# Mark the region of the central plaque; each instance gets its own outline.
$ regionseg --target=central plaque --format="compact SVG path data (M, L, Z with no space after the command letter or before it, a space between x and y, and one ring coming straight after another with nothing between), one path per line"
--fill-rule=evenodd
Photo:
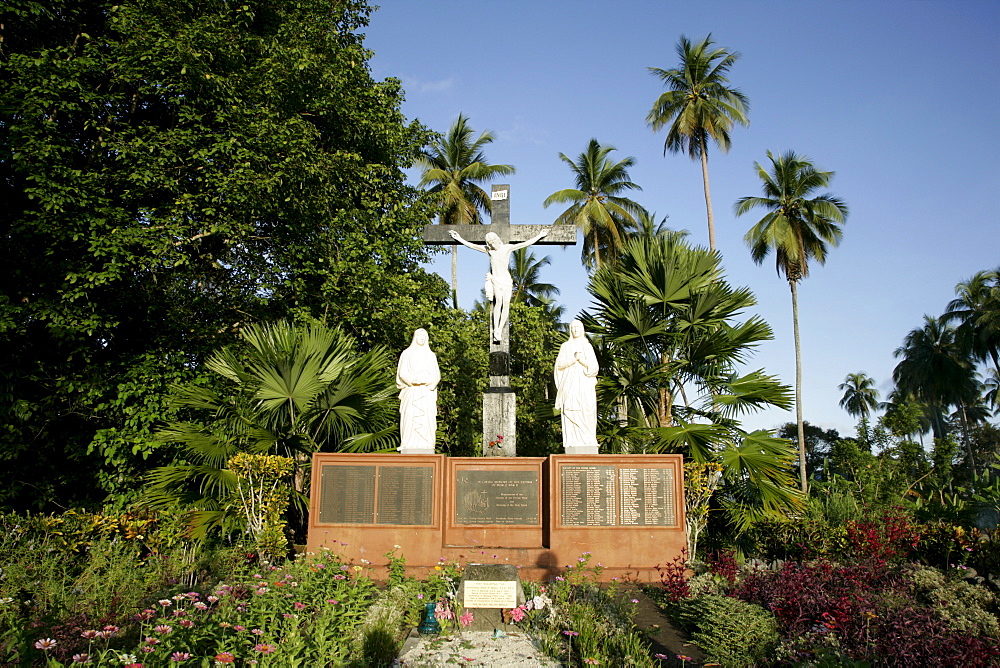
M456 507L456 525L537 525L539 521L539 493L540 483L537 471L525 470L462 470L456 475L457 482L455 499Z
M432 521L433 483L433 469L428 466L379 466L379 479L377 523L397 525L430 525Z

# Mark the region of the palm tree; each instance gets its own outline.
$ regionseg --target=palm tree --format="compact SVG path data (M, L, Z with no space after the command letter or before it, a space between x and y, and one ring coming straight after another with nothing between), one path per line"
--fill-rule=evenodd
M872 410L878 407L878 393L873 379L863 372L847 374L844 382L839 385L839 389L844 391L844 395L838 404L852 416L867 420Z
M728 72L740 55L722 48L715 48L710 34L695 45L682 34L676 49L681 63L674 69L648 68L650 72L660 78L668 90L659 96L647 116L647 121L655 132L669 124L663 152L685 152L693 159L700 159L701 163L708 222L709 248L715 250L715 232L708 173L708 143L712 139L722 152L727 152L731 146L730 131L734 124L748 125L749 100L737 89L729 86Z
M554 203L572 203L556 220L555 224L573 224L583 231L584 239L582 262L589 268L600 267L603 262L613 261L619 251L627 232L635 226L635 218L642 212L642 207L621 194L629 190L642 190L639 186L630 181L628 170L636 162L632 156L614 163L608 156L616 147L601 144L595 139L591 139L585 151L581 153L575 162L560 152L560 157L570 168L574 174L576 187L555 192L544 201L543 205L547 207Z
M973 454L967 437L968 427L968 408L980 403L981 389L973 360L969 354L958 342L955 329L936 318L924 315L924 326L911 330L906 336L902 345L894 351L894 356L900 359L893 372L893 378L899 391L913 396L930 408L931 426L935 437L943 438L947 430L946 418L950 407L956 407L963 426L970 467L974 469Z
M423 169L419 186L433 184L429 191L440 195L439 224L477 224L481 222L481 212L491 213L491 198L478 184L491 181L496 178L513 174L516 169L510 165L490 165L484 156L483 147L495 140L493 132L486 131L473 141L474 130L468 125L468 118L460 114L445 136L434 139L429 148L417 160L415 164ZM452 244L452 283L453 303L457 308L457 247Z
M538 259L534 255L527 247L513 251L510 264L511 277L513 282L512 303L524 303L529 306L545 306L552 302L551 297L560 294L560 290L554 285L541 282L540 277L541 268L549 265L551 261L548 256Z
M808 276L810 259L824 265L828 246L837 246L842 236L841 225L847 220L848 208L844 202L828 193L812 196L818 189L827 187L835 172L820 171L805 157L789 151L777 158L768 150L767 156L773 165L770 174L756 161L754 166L762 183L764 197L743 197L734 205L737 217L759 207L767 210L767 214L749 230L744 239L750 247L752 259L759 265L773 251L776 257L776 270L787 279L791 290L796 368L796 419L798 427L801 489L807 491L805 441L803 424L801 394L802 375L797 292L797 282Z
M941 319L944 324L958 323L955 332L961 345L981 361L991 360L996 371L1000 373L1000 269L992 271L981 271L956 286L957 297L949 303Z
M278 455L295 459L294 486L298 503L303 503L309 454L318 451L359 451L388 448L399 442L392 360L382 348L358 354L354 340L340 330L318 326L298 326L283 321L272 324L252 325L242 331L243 345L223 349L210 356L205 365L218 376L219 389L196 384L174 386L171 402L201 417L202 421L172 421L157 433L156 439L176 447L178 462L151 470L147 477L147 499L155 505L167 505L178 502L201 509L202 529L233 521L228 501L237 479L227 464L238 453Z
M593 311L583 314L588 331L596 333L602 371L598 388L602 435L608 449L654 452L679 451L699 462L717 462L723 467L727 488L727 506L733 519L744 527L754 517L795 506L801 498L787 469L795 454L788 442L763 431L748 433L740 428L739 421L744 414L772 406L790 408L791 390L760 370L742 374L738 371L756 345L773 337L769 326L756 315L740 322L739 318L757 303L748 289L729 286L722 274L718 252L688 245L683 234L669 231L652 236L638 235L627 240L615 265L605 264L593 274L588 290L594 299Z

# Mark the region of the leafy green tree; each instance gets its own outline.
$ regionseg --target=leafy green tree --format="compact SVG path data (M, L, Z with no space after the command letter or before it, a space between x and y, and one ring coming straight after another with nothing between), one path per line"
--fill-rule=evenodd
M828 246L837 246L842 236L841 226L846 220L849 207L841 200L828 193L816 195L814 191L827 187L835 173L819 170L805 157L790 151L776 158L769 150L770 173L755 161L754 166L762 183L764 197L743 197L735 204L735 214L740 216L756 208L767 209L766 215L750 229L744 238L751 250L754 263L761 264L772 251L775 255L777 272L787 279L791 290L796 364L796 419L799 429L800 484L803 491L807 490L806 459L801 400L802 373L797 290L798 282L809 275L809 260L825 264Z
M824 429L805 421L804 427L807 456L807 471L811 480L821 476L826 479L830 473L826 469L824 460L831 455L836 443L842 440L839 432L835 429ZM788 440L797 446L798 428L796 423L790 422L784 424L778 429L777 436Z
M440 207L438 216L440 224L481 224L481 213L492 213L491 198L478 184L491 181L496 178L513 174L516 169L510 165L489 165L482 148L494 141L495 135L488 131L481 133L478 138L473 139L474 131L469 125L466 116L460 114L445 136L433 139L429 147L421 154L416 163L422 170L420 187L431 185L429 192L438 194ZM457 308L457 247L453 245L451 249L452 257L452 283L453 303Z
M339 330L320 326L299 326L283 321L268 325L250 325L241 332L244 345L225 347L205 360L205 367L222 378L220 390L196 382L173 387L173 402L193 415L191 420L170 422L157 433L157 439L178 449L177 461L149 472L147 498L156 505L168 506L178 502L199 510L203 526L223 523L229 512L237 477L228 464L239 453L280 456L294 460L294 491L298 494L300 518L304 516L310 454L320 451L359 451L388 448L399 443L393 364L384 348L360 354L353 339Z
M796 506L800 498L787 471L794 454L788 442L763 431L748 433L740 428L740 416L770 406L789 407L790 390L760 370L742 374L738 371L756 345L772 337L770 327L757 316L738 319L757 303L748 289L732 287L724 279L716 252L686 244L683 234L667 233L650 238L642 236L627 240L615 265L605 264L593 274L588 290L594 298L594 308L583 315L587 330L596 334L602 372L598 387L602 437L606 451L681 452L699 462L717 461L723 468L729 511L741 528L762 514L785 511Z
M556 203L571 205L555 219L555 224L572 224L582 231L584 238L582 261L587 268L599 268L604 263L613 262L619 252L628 231L633 228L643 208L623 194L631 190L642 190L630 180L628 170L636 162L632 156L614 163L609 155L616 147L601 144L595 139L591 139L586 149L574 161L560 152L560 159L566 163L574 174L575 188L559 190L548 197L542 204L546 207Z
M200 361L231 341L246 323L283 318L336 322L369 347L396 336L400 316L433 306L444 287L418 267L426 255L418 234L430 211L404 177L429 133L402 118L400 82L372 80L362 39L370 10L362 1L274 3L187 0L113 3L100 0L4 3L0 23L6 26L0 51L0 258L0 412L0 456L8 476L0 503L16 507L94 503L109 493L128 493L141 470L164 461L152 432L156 424L177 417L165 400L168 384L211 377Z
M647 121L655 132L669 125L663 152L685 152L693 159L700 159L706 203L710 249L715 250L715 233L708 172L708 147L711 140L723 152L727 152L731 145L730 132L734 124L748 125L749 101L743 93L729 85L728 73L740 54L715 47L710 34L695 44L682 35L676 48L680 62L678 67L667 70L650 67L649 71L661 79L668 90L659 96L647 116Z

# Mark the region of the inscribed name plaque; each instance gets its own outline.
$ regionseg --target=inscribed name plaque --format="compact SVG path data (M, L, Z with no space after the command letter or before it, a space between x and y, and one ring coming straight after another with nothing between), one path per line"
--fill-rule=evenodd
M320 522L335 524L374 524L374 511L376 466L338 465L324 465L321 469L322 482L319 508Z
M539 521L539 497L540 483L538 471L530 470L462 470L457 473L455 501L456 507L456 524L465 525L537 525Z
M619 521L621 525L656 526L673 526L677 523L674 505L674 477L672 468L619 468L619 488L620 502Z
M465 580L464 585L463 607L468 608L512 608L517 607L517 581L473 581Z
M565 526L612 526L616 524L616 466L595 465L593 466L563 466L560 471L561 503L561 524Z
M379 466L379 474L377 523L397 525L428 525L432 524L433 480L433 469L428 467Z

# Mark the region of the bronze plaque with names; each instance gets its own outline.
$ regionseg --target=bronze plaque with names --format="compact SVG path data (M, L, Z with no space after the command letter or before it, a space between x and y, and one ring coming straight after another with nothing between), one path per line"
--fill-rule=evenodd
M319 505L320 513L319 523L344 524L374 524L374 511L376 466L340 465L323 465L322 470L322 487Z
M561 506L561 524L565 526L614 526L616 522L616 467L604 465L582 466L564 466L560 468Z
M621 525L656 526L674 526L676 522L676 512L674 506L674 472L672 468L623 468L619 468L619 499L620 507L619 516Z
M431 525L433 516L433 468L429 466L380 466L378 474L379 478L377 513L376 524L405 525Z
M540 483L537 471L515 470L458 470L456 474L456 525L539 525L539 499Z

